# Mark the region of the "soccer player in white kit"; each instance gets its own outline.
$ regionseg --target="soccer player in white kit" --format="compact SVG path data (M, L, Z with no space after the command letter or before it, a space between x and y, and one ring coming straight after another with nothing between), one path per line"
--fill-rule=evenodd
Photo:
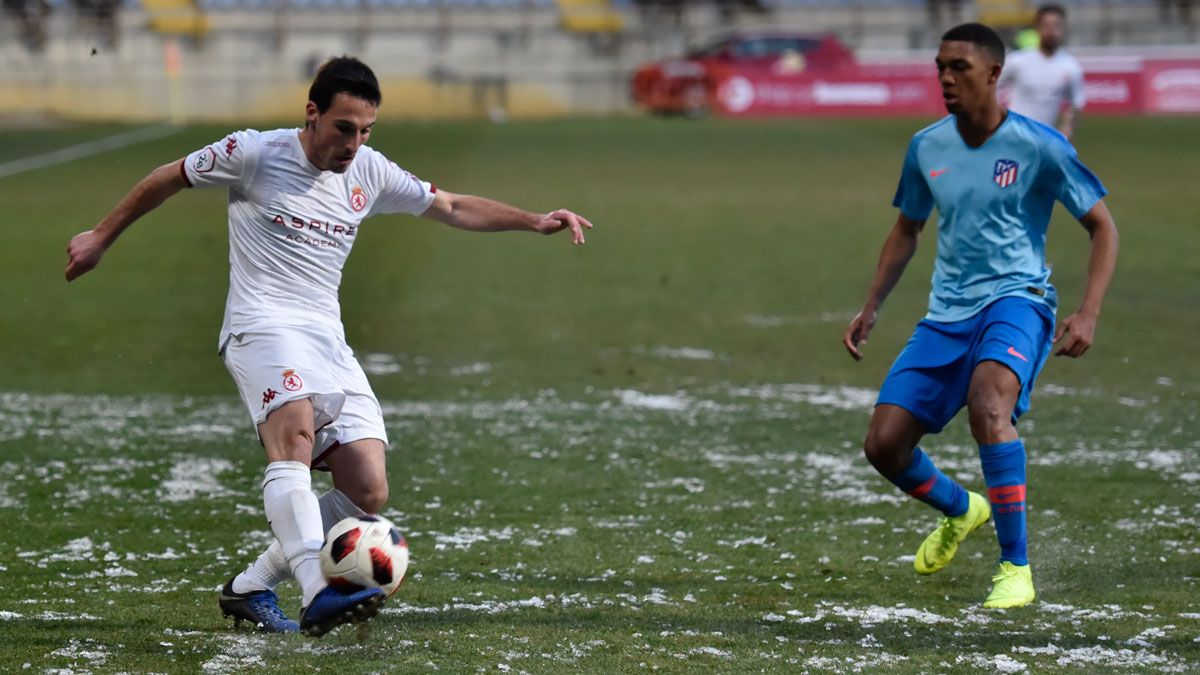
M452 194L410 174L367 145L382 97L373 71L357 59L341 56L322 65L310 88L303 128L237 132L154 170L93 228L77 235L69 242L68 282L96 267L105 251L130 224L185 187L227 186L230 248L230 285L218 350L238 389L268 457L263 486L265 512L276 540L248 569L226 582L218 601L224 614L271 632L302 632L319 637L341 623L366 621L375 615L386 597L378 588L348 594L327 585L317 559L326 531L343 517L380 512L388 496L384 457L387 440L381 408L343 333L338 296L342 269L364 219L375 214L409 213L471 231L526 231L549 234L569 229L574 244L582 244L590 221L566 209L539 215L480 197ZM286 618L272 589L293 575L302 588L301 622ZM310 468L329 469L335 487L319 497L312 491Z
M1040 37L1038 46L1021 50L1009 55L997 87L1008 95L1008 109L1057 129L1068 138L1072 136L1077 115L1085 105L1083 70L1078 61L1062 49L1066 28L1066 11L1061 5L1047 4L1037 10L1034 27Z

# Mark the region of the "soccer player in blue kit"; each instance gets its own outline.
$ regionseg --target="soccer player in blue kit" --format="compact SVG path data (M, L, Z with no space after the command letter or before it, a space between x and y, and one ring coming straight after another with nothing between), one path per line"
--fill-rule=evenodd
M928 312L885 377L864 444L865 456L884 477L909 494L945 514L919 548L914 563L917 573L933 574L950 563L964 537L993 518L1002 554L985 608L1022 607L1035 598L1026 545L1026 450L1014 424L1029 408L1031 389L1052 348L1057 299L1045 258L1046 232L1055 201L1061 202L1091 235L1091 250L1085 293L1079 309L1062 321L1053 339L1058 355L1080 357L1091 345L1099 311L1116 263L1118 232L1103 200L1107 190L1082 163L1066 138L1051 128L1001 107L995 89L1004 64L1004 44L993 30L981 24L963 24L944 34L936 60L945 105L950 115L915 134L908 148L894 204L901 211L883 249L864 307L848 326L842 342L851 355L858 360L881 306L915 252L922 229L934 206L939 210L937 252ZM925 434L938 433L963 406L967 406L971 431L978 444L988 497L968 491L939 471L917 444Z

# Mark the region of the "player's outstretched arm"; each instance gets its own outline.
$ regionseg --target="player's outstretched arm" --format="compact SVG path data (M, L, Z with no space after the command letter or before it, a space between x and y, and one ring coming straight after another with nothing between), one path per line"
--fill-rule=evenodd
M861 349L866 343L877 317L877 311L901 277L908 263L916 251L919 236L925 224L924 220L914 220L900 213L881 251L879 260L867 299L862 310L854 318L843 335L843 344L854 360L861 360L863 356Z
M1091 235L1091 248L1086 286L1082 303L1077 311L1063 320L1059 327L1054 341L1061 344L1055 356L1081 357L1092 344L1095 328L1102 302L1114 273L1119 245L1119 234L1111 215L1103 201L1099 202L1079 220Z
M566 209L560 209L544 214L536 214L496 201L476 196L455 194L440 190L436 193L433 203L421 216L461 229L484 232L511 231L529 231L549 235L565 230L570 230L572 244L579 245L585 244L584 229L590 229L594 226L585 218Z
M181 170L181 159L159 167L143 179L122 199L120 203L93 228L75 235L70 241L67 250L69 258L65 271L66 281L71 281L96 267L104 253L120 234L136 220L160 205L171 196L187 186Z

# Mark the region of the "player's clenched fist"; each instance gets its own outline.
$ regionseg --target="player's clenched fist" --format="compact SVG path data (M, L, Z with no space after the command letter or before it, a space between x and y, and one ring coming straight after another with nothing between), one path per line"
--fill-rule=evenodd
M92 230L87 230L76 235L71 239L67 247L68 263L65 272L65 277L68 282L95 268L98 264L107 247L107 243L101 235Z

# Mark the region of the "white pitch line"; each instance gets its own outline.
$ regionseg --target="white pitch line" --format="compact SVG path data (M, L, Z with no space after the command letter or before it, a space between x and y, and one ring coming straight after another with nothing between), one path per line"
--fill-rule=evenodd
M120 133L38 155L0 163L0 178L65 163L178 133L182 128L168 125L156 125Z

